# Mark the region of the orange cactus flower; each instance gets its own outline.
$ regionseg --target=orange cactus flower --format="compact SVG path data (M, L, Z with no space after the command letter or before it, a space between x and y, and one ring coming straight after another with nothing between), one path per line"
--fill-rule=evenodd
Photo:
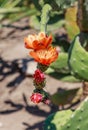
M26 49L27 48L28 49L32 49L36 50L43 49L47 48L52 42L52 36L50 35L51 36L47 36L44 32L40 32L38 35L34 34L35 35L30 35L24 39Z
M46 49L42 49L34 51L31 51L30 54L35 60L36 61L44 65L47 65L48 66L57 59L58 55L58 53L56 49L56 48L49 46L51 47L49 47Z

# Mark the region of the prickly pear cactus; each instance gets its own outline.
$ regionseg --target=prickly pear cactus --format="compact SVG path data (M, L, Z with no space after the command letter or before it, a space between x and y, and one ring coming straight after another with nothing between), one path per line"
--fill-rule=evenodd
M64 52L60 52L59 55L58 59L53 63L52 63L48 69L47 69L45 73L50 75L57 79L59 79L66 82L78 82L81 80L79 79L78 79L72 75L71 76L70 71L68 65L68 53ZM63 76L60 76L61 73Z
M68 63L72 73L74 75L78 78L80 78L80 79L88 81L88 53L82 46L79 39L79 36L76 36L72 44L71 45L69 52Z
M67 110L65 111L57 112L55 113L50 115L45 122L44 126L44 130L61 130L62 126L67 122L72 113L72 111L71 110Z
M87 99L84 101L83 102L77 110L72 114L70 118L62 128L61 130L88 130L88 99Z
M45 130L88 130L88 98L86 98L82 103L78 109L74 112L73 112L69 110L62 111L58 112L55 114L50 115L45 122L44 129Z

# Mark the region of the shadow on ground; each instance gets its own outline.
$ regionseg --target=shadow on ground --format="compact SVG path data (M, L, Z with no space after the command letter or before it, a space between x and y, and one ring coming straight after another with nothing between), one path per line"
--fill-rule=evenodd
M10 76L18 72L20 74L18 75L14 78L14 79L10 81L7 85L8 89L10 87L15 87L15 88L20 85L21 81L22 83L23 81L24 80L26 76L24 75L26 75L25 71L27 70L27 63L31 62L32 61L34 60L29 58L30 59L16 59L12 61L5 61L1 56L0 59L0 81L4 81L6 77Z
M45 117L45 118L52 113L57 111L58 109L58 108L54 106L50 106L50 111L48 112L44 111L46 110L42 110L37 106L39 105L34 106L30 106L27 101L25 94L23 94L23 99L24 103L23 104L19 103L19 104L14 102L10 100L6 100L4 103L7 105L11 105L10 106L11 109L6 110L2 110L0 111L0 115L6 115L14 113L23 109L26 111L24 112L27 112L29 114L36 115L34 116L41 117ZM25 130L33 130L38 128L38 130L42 130L43 124L44 126L44 121L39 121L41 122L36 123L32 126L29 126L31 125L26 122L21 123L25 126L26 126Z

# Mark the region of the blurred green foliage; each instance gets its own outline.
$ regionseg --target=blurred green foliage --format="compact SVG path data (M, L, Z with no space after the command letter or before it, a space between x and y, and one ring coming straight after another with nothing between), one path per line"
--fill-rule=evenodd
M41 13L41 11L43 6L47 3L50 4L53 10L52 13L53 11L52 15L54 13L55 16L55 13L58 14L58 12L71 5L72 5L73 2L77 0L72 0L65 2L65 0L52 0L54 1L50 0L24 0L26 1L20 0L0 0L0 22L1 22L5 19L7 18L10 19L11 22L13 22L22 18L26 16L29 16L34 14L36 16L38 13L40 17ZM65 5L65 7L62 6ZM59 22L59 19L58 20ZM55 21L54 22L55 24ZM57 27L57 24L56 25Z
M36 7L35 9L33 2L30 0L24 0L26 1L20 0L0 0L0 21L2 24L3 20L8 19L10 23L20 19L24 17L32 15L38 13L36 11Z

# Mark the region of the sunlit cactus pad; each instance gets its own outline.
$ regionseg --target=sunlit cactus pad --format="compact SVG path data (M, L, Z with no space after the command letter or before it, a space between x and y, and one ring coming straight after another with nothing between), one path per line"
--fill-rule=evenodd
M71 45L69 52L69 56L68 61L72 74L76 76L76 77L81 79L84 80L88 81L88 53L82 46L79 39L79 36L77 36L74 40L72 44Z
M66 110L58 112L55 113L49 116L46 120L44 126L44 130L88 130L88 98L86 99L84 99L86 100L82 102L78 109L74 112L73 112L70 110Z
M88 100L85 100L81 105L72 115L69 120L68 122L67 120L67 122L63 127L61 130L88 130Z
M67 110L65 111L57 112L50 115L46 120L44 126L44 130L62 130L62 125L63 127L64 123L65 125L71 115L72 113L72 111L71 110Z

